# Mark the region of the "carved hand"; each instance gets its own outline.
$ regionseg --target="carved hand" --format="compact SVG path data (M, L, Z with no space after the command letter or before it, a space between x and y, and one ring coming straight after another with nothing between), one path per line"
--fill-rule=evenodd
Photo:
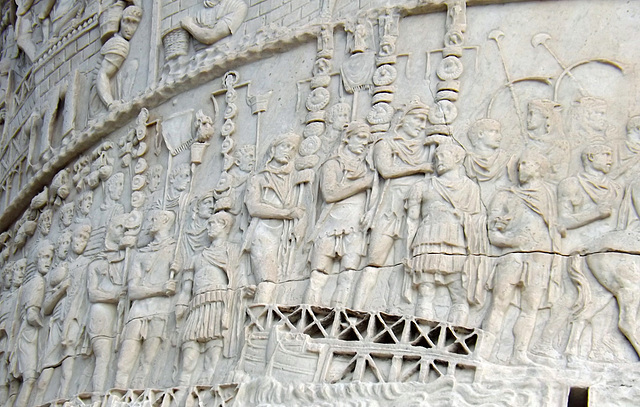
M168 280L168 281L164 283L163 287L164 295L167 296L171 296L175 294L176 293L177 281L175 280Z

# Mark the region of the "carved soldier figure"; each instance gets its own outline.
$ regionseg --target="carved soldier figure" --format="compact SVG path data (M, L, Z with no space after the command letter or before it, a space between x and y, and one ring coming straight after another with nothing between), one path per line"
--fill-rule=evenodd
M396 242L405 237L404 229L406 214L404 203L410 189L424 174L433 172L433 166L429 159L429 149L425 144L426 137L424 131L426 127L429 108L417 100L407 105L397 126L375 143L373 154L375 167L385 181L380 194L375 219L369 215L365 221L365 230L371 227L370 238L367 254L367 262L370 267L365 268L358 282L354 297L353 307L362 310L377 281L378 272L377 267L388 265L387 260Z
M176 281L170 278L170 268L175 250L175 241L171 233L176 217L172 211L151 211L149 215L150 231L153 239L147 246L140 248L134 256L128 278L128 296L132 302L123 332L123 340L119 353L115 386L121 389L128 388L129 378L140 354L140 360L133 387L143 386L165 335L165 330L172 305L171 297L176 293Z
M502 137L500 124L497 120L489 119L481 119L472 124L467 134L472 147L471 151L468 151L465 161L465 166L467 174L470 178L478 181L482 187L481 190L483 198L483 202L488 202L496 188L502 187L507 178L507 171L509 162L511 157L501 146Z
M321 148L326 157L327 154L332 154L336 145L337 144L345 126L350 122L351 107L348 103L340 102L335 104L329 109L327 118L328 122L331 126L321 135L322 144Z
M176 315L179 320L189 309L182 335L182 369L177 383L182 386L190 385L197 365L199 355L204 351L205 357L201 379L202 383L211 383L214 379L215 369L223 349L224 331L228 326L227 306L230 284L233 280L237 265L237 252L227 240L234 222L234 216L221 210L210 217L208 224L207 234L211 241L211 245L196 256L193 271L185 274L182 289L176 310Z
M181 26L190 33L198 41L207 45L211 45L228 36L232 35L239 27L245 19L248 9L247 4L241 0L204 0L204 5L205 9L201 11L196 18L190 17L186 17L181 20Z
M21 322L16 339L16 352L11 364L12 375L16 378L22 378L22 385L15 403L16 406L27 406L37 376L38 358L38 338L40 329L43 325L40 312L45 296L45 277L49 271L54 257L54 246L47 240L43 240L38 246L36 253L35 269L30 278L24 284L20 292L18 307Z
M490 358L495 347L496 338L501 332L508 308L518 292L520 293L519 315L513 328L514 342L513 355L511 359L512 363L530 363L527 353L535 325L538 310L553 299L559 283L556 273L552 273L553 251L559 250L559 235L557 223L556 193L554 187L543 180L550 167L546 158L533 150L525 150L518 162L518 173L519 185L505 190L498 191L490 204L488 226L490 242L502 251L501 255L495 262L491 276L487 282L488 288L493 290L492 304L483 325L487 334L484 339L480 353L485 358Z
M369 126L361 122L352 122L344 130L342 143L335 155L327 160L320 169L320 187L325 203L316 227L311 258L311 267L312 271L307 291L305 295L305 303L321 305L322 293L328 279L328 275L333 274L334 262L339 261L340 273L335 293L332 301L333 305L345 306L350 298L355 271L359 270L362 259L366 252L365 234L361 224L368 209L371 191L375 178L375 173L367 159L367 147L371 140Z
M467 290L468 274L472 271L469 262L474 258L467 255L484 253L486 248L485 225L485 216L478 185L469 179L464 172L463 163L465 152L461 147L453 144L441 144L435 151L436 176L418 182L411 188L407 205L407 263L412 275L413 283L418 289L418 298L415 315L435 320L435 313L433 307L437 286L446 286L452 301L448 319L454 324L463 326L467 321L469 309L467 298Z
M9 401L12 396L9 385L12 381L10 375L10 367L12 359L15 357L14 350L18 325L20 322L19 318L21 312L17 307L17 303L21 295L21 289L26 272L27 260L23 258L13 263L8 263L5 267L3 300L0 306L0 351L2 351L0 365L0 377L2 385L0 396L0 402L12 405Z
M120 172L112 175L106 182L106 191L104 203L99 206L102 213L100 219L100 225L108 224L113 216L124 213L124 206L120 203L124 189L124 174Z
M178 265L184 270L192 270L195 257L209 244L209 238L207 232L208 221L214 211L214 203L213 194L210 192L196 198L192 202L192 214L185 227L179 254L180 258L176 260L182 263Z
M313 178L312 170L294 171L294 161L300 141L300 136L294 133L285 133L275 138L269 149L265 169L256 174L249 180L245 201L249 213L253 218L247 236L246 245L250 245L251 265L258 284L255 300L256 303L272 303L275 299L274 292L276 283L278 283L290 256L295 248L290 245L303 236L296 236L296 220L300 220L304 215L304 209L300 206L303 183L310 182Z
M99 258L90 263L87 272L87 290L90 307L88 313L87 332L90 339L92 350L95 357L95 365L92 378L92 390L99 393L105 390L114 342L117 316L117 304L123 291L123 287L116 267L106 259Z
M169 174L169 187L166 195L165 208L168 210L173 211L176 217L176 223L180 225L181 220L180 217L182 210L187 203L186 201L188 193L188 188L191 181L191 174L189 164L180 164Z
M591 144L584 148L581 157L584 170L576 176L565 179L558 186L558 221L561 227L567 231L562 240L562 249L565 254L572 254L586 244L586 236L593 240L617 228L618 212L622 199L623 187L608 177L613 165L613 151L611 147L601 144ZM581 338L587 324L595 325L592 330L591 349L590 356L603 359L606 353L604 341L608 333L606 321L608 317L607 313L602 313L603 309L612 305L614 299L597 281L583 263L583 259L573 255L569 263L568 272L578 291L578 299L586 295L590 297L589 301L579 301L576 320L572 322L571 333L566 352L570 357L578 356ZM567 310L574 306L572 297L564 295L551 311L551 315L546 325L542 336L534 348L534 352L549 356L559 356L552 343L566 324Z
M244 207L243 197L246 191L247 181L255 166L255 147L251 145L245 145L234 152L235 161L228 173L223 173L217 186L213 193L216 198L216 202L215 207L216 211L221 210L225 210L234 215L241 215L243 211ZM245 225L238 225L242 227Z
M127 57L129 52L129 43L135 32L142 17L142 9L134 4L124 9L120 26L120 33L116 34L101 47L100 54L104 56L96 78L96 85L98 96L109 109L114 102L114 98L112 90L111 80L119 71Z
M542 99L530 100L528 105L527 124L527 145L530 149L534 149L548 158L550 166L550 175L552 182L557 182L563 179L568 175L569 163L568 157L571 157L571 146L564 138L562 127L561 106L557 103L550 100Z

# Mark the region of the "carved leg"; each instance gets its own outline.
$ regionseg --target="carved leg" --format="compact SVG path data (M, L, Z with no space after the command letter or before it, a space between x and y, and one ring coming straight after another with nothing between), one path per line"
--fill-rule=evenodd
M351 297L352 289L355 278L355 270L344 270L338 277L337 286L333 296L332 303L331 305L334 307L338 306L343 307L347 306L348 302Z
M117 365L117 374L115 380L114 387L118 389L128 389L129 378L136 362L137 361L141 346L141 342L134 339L125 339L123 342L121 347Z
M93 392L103 392L106 388L106 384L110 362L111 360L113 339L109 338L98 338L93 340L93 352L95 356L95 366L92 380Z
M304 297L304 303L312 305L322 305L322 294L328 280L328 275L318 270L313 270L311 274L308 287Z
M353 308L357 310L363 310L369 298L370 294L377 283L378 276L379 270L375 267L366 267L362 272L360 278L358 282L357 287L353 297Z
M638 308L640 301L640 297L634 295L634 290L626 289L621 289L616 296L620 310L619 313L619 320L618 325L620 330L627 338L640 357L640 338L636 335Z
M160 348L161 340L159 337L153 337L151 338L145 339L142 347L142 351L140 363L132 384L132 388L145 388L148 383L150 370Z
M212 345L210 341L208 348L205 353L205 357L203 371L200 380L201 383L212 384L215 380L215 371L219 360L222 353L222 343L218 340Z
M34 385L36 380L35 378L36 377L25 378L20 389L20 391L13 407L27 407L30 396ZM35 372L34 375L35 376Z
M419 317L431 320L435 320L435 311L433 307L433 303L435 296L436 292L436 288L435 284L431 283L423 283L418 286L418 295L416 307L416 316Z
M461 276L458 279L452 282L447 286L451 299L452 305L447 319L454 325L460 325L465 326L467 323L469 311L469 305L467 301L466 291L462 284Z
M48 387L54 372L54 368L45 368L41 373L38 379L36 386L36 392L34 398L34 404L39 405L43 403L44 399L45 393Z
M187 386L193 383L191 381L194 372L195 372L198 360L200 354L200 350L198 344L193 341L189 341L184 344L182 348L182 369L179 377L178 384L180 386Z
M61 397L69 396L69 389L71 384L73 369L75 362L75 357L69 356L63 360L61 368L62 374L60 388L58 392L58 396Z

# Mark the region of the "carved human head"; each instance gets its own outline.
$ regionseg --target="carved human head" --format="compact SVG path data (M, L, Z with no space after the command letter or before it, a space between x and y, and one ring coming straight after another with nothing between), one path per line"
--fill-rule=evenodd
M630 118L627 124L626 131L627 129L627 139L631 142L640 144L640 116L635 116Z
M369 125L361 121L353 121L344 128L342 140L350 151L356 155L360 155L366 152L367 145L371 142L371 134Z
M230 232L234 222L234 217L229 213L225 211L219 211L214 214L209 218L208 225L208 236L211 238L222 237L226 237Z
M156 164L151 167L149 171L149 191L153 192L157 191L160 187L162 183L162 177L164 170L161 164Z
M87 223L83 223L76 226L73 232L71 246L72 251L77 255L82 254L86 248L90 238L92 229L91 225Z
M203 142L209 140L213 136L214 132L213 120L208 116L204 114L202 110L198 110L196 114L196 124L195 122L196 130L196 138L199 142Z
M52 198L56 196L63 200L67 198L70 193L70 189L69 184L70 179L68 171L66 169L59 171L53 179L51 185Z
M90 214L91 208L93 204L93 192L89 190L90 191L87 191L81 196L79 209L80 213L86 216Z
M59 220L60 219L61 226L67 227L70 225L73 219L74 212L75 208L75 202L70 202L65 204L60 208Z
M333 129L340 131L349 122L351 113L351 107L348 103L340 102L333 105L330 109L328 113L328 122L332 125Z
M12 284L14 269L15 262L10 262L6 263L2 270L2 280L3 288L5 291L11 288Z
M405 134L412 138L418 137L423 132L426 127L429 113L429 107L423 103L417 98L413 98L406 106L400 120L399 127L402 131Z
M122 242L124 235L125 229L125 225L127 214L122 214L112 217L107 227L107 231L105 237L105 247L106 251L117 251L121 248Z
M554 122L553 120L555 115L559 113L561 109L561 105L553 101L546 99L535 99L528 102L527 125L527 130L535 130L539 128L544 128L546 132L551 132Z
M56 254L59 259L63 260L67 257L71 243L72 239L72 231L68 229L61 233L58 237L56 241Z
M601 132L607 129L607 123L606 119L607 109L607 104L605 100L599 98L587 96L579 99L575 104L578 110L581 122L582 125L595 131Z
M49 270L51 266L54 256L54 247L52 243L48 240L43 240L38 244L36 254L36 269L40 274L45 275Z
M236 153L236 164L241 171L245 172L250 172L254 170L255 164L255 146L251 145L244 145L238 149Z
M301 138L297 133L289 132L280 135L275 138L270 149L271 153L270 155L273 161L275 161L280 164L288 164L295 157L301 140Z
M178 166L172 171L169 177L169 181L175 191L183 191L187 189L191 180L191 175L189 165L185 163Z
M120 32L123 38L127 40L131 39L135 33L142 18L143 12L141 8L132 4L124 9L121 21Z
M12 285L16 288L22 285L26 274L27 266L27 258L23 258L16 261L13 268L13 272Z
M535 179L539 179L543 177L548 173L550 165L548 159L543 155L534 150L528 149L523 152L518 162L518 180L523 184Z
M106 185L107 192L110 198L115 201L119 201L121 199L124 188L124 174L121 172L114 174L107 180Z
M435 155L435 165L437 174L441 175L457 168L461 166L465 156L465 152L463 148L453 143L442 143L436 148Z
M45 208L41 213L39 217L39 226L38 226L40 231L44 236L48 235L51 229L52 224L53 220L53 210L50 208Z
M214 201L213 192L208 192L197 199L196 208L197 216L203 219L208 219L213 214L214 208Z
M152 210L149 214L150 234L156 234L162 232L168 232L173 227L175 220L176 216L174 212L170 211L156 210Z
M586 146L583 150L581 156L582 162L585 169L590 168L605 174L609 173L613 164L613 151L611 147L603 144L596 143Z
M485 146L491 149L498 149L502 140L501 127L500 123L496 120L486 118L478 120L472 124L468 132L468 138L471 144L475 147Z

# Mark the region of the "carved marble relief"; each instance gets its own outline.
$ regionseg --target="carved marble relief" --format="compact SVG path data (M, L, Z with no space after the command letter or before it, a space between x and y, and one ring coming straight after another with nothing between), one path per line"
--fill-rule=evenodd
M608 391L619 405L635 405L640 347L638 312L640 293L640 187L636 176L640 160L640 119L636 94L634 18L620 15L625 6L639 13L637 4L592 2L595 11L620 22L596 30L570 1L468 5L463 0L362 6L358 13L343 15L346 2L318 2L318 18L288 30L263 27L253 38L248 23L266 8L239 0L205 1L183 11L177 3L46 1L13 2L3 27L0 75L5 113L0 160L4 206L26 185L20 178L49 172L47 182L34 187L24 209L0 236L0 403L17 406L222 405L356 405L423 405L564 405L577 388L589 388L590 399L601 400ZM56 84L45 99L54 106L40 106L18 121L21 105L35 89L23 68L49 57L41 50L72 39L79 27L92 32L99 44L91 58L98 68L66 86ZM133 99L124 76L136 75L132 58L151 58L161 72ZM253 54L224 53L255 41ZM170 31L160 32L161 21L173 6Z

